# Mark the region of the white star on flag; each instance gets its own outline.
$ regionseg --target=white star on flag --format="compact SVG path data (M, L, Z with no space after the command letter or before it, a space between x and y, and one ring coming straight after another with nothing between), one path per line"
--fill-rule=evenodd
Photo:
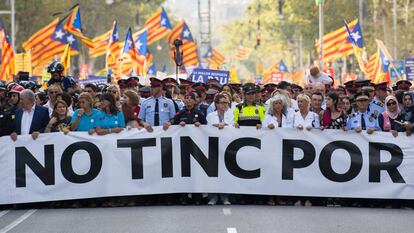
M113 36L116 41L117 39L118 41L119 37L117 32L116 34L113 35L115 36Z
M384 66L388 66L390 63L391 62L387 59L388 58L384 56L383 62L384 60Z
M128 47L131 48L132 44L133 43L129 40L126 42L128 43Z
M359 42L357 41L362 37L359 35L359 31L351 33L351 36L355 42Z
M59 30L55 32L55 37L58 39L62 39L63 35L64 37L64 32L61 30Z
M183 33L183 37L186 38L188 38L190 34L191 33L187 30L186 29Z
M166 24L166 20L167 19L163 18L161 20L161 24L160 22L161 26L165 26Z
M75 39L72 35L68 35L70 36L66 36L68 37L66 38L69 44L69 45L73 45L72 44L75 40Z
M141 45L142 47L142 44L140 40L138 40L135 44L135 45L138 51L139 49L140 51Z

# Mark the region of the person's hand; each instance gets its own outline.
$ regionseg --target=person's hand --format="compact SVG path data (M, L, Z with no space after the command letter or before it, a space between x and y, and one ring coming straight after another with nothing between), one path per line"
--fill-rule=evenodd
M362 130L362 128L360 127L356 128L355 127L355 132L360 133Z
M118 133L119 133L124 129L120 127L115 127L117 128L113 128L112 127L111 132Z
M268 125L269 130L270 129L274 129L275 128L274 123L273 125L272 123Z
M40 133L38 131L34 131L34 133L33 131L31 135L33 140L35 140L39 137Z
M217 129L223 129L225 125L221 123L220 124L219 123L217 127L219 128Z
M83 115L84 111L84 109L82 108L80 108L78 113L77 116L77 117L81 117Z
M310 131L313 127L310 125L306 127L306 130Z
M300 123L296 128L300 130L303 130L303 127Z
M375 132L375 128L368 128L367 131L368 134L373 134Z
M67 135L68 134L70 130L66 128L61 131L65 134L63 135Z
M405 128L407 132L410 131L411 133L413 126L410 122L406 122L405 124Z
M183 127L186 125L185 121L182 121L178 124Z
M146 132L153 132L153 128L149 125L151 124L145 123L143 124L144 128L148 131Z
M240 128L240 125L237 123L235 123L234 126L236 128Z
M13 132L10 136L13 141L16 141L18 136L17 137L17 133L15 132Z
M195 127L198 127L202 124L200 122L196 122L194 123Z
M393 136L396 137L398 136L398 131L394 130L392 130L390 131Z
M320 126L320 130L324 130L326 128L324 126Z
M169 122L165 122L163 125L163 130L166 130L164 131L168 130L168 129L171 125L171 123ZM180 123L181 125L181 122Z
M256 127L256 129L261 129L262 127L262 125L261 124L257 124Z
M93 135L95 133L95 129L90 129L88 132L89 135Z
M345 131L348 131L349 130L348 127L344 126L346 127L343 127L344 132Z
M50 122L49 120L49 125L51 126L55 124L58 120L57 117L52 117L54 118L51 118Z

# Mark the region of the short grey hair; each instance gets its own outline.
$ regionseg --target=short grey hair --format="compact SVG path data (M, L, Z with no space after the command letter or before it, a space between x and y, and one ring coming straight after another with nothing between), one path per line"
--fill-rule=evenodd
M288 106L288 103L286 98L285 95L281 94L276 94L270 99L270 103L268 111L268 114L273 116L274 112L274 102L278 101L282 102L283 110L282 108L282 113L285 114L286 114Z
M32 90L28 89L26 89L21 92L20 93L20 98L22 98L23 97L33 101L35 101L35 94Z

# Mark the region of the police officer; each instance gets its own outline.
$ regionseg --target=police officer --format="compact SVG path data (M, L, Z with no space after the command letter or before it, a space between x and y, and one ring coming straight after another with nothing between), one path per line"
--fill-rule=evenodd
M162 88L163 82L157 78L153 77L150 78L151 86L151 90L152 96L144 101L141 106L141 109L138 117L140 122L139 123L144 126L147 131L152 132L152 126L163 126L165 130L171 125L170 120L174 118L176 114L173 102L165 97L162 96L163 92Z
M375 97L373 101L380 109L381 110L380 114L381 113L385 111L385 107L384 103L385 99L388 95L387 91L388 89L388 82L383 82L375 85L375 93L376 91Z
M15 117L15 111L16 109L11 108L9 104L7 102L7 90L6 86L4 82L0 81L0 136L4 136L9 135L13 132L13 124Z
M207 115L207 110L209 106L208 102L206 100L207 96L206 92L207 88L207 85L203 83L199 82L194 84L193 83L192 87L196 92L197 97L198 97L197 101L196 108L204 113L204 115Z
M375 115L375 116L379 116L381 114L385 111L384 105L380 102L376 100L375 99L375 88L373 84L369 84L367 85L362 87L362 91L369 96L369 103L367 111L368 111Z
M163 79L164 86L163 87L163 88L165 92L165 97L173 101L173 102L175 109L176 112L180 112L179 111L184 109L184 103L182 100L174 98L175 92L176 89L178 84L176 80L175 79L170 77L171 78L167 78Z
M358 133L362 131L362 130L366 130L368 134L371 134L376 131L379 131L380 129L378 121L378 116L375 115L367 110L368 108L368 102L369 98L367 94L363 92L359 92L355 97L357 108L356 110L353 114L352 113L348 119L347 124L347 128L351 130L355 130Z
M48 82L48 86L49 86L56 83L60 85L61 85L62 89L67 92L71 92L73 87L73 84L70 78L63 75L64 68L63 64L58 61L54 61L49 64L47 68L47 72L51 74L51 78Z
M236 129L240 126L256 126L256 128L261 128L261 123L264 118L264 107L260 105L255 102L255 96L258 90L255 84L248 83L243 86L244 99L243 103L237 105L234 111L234 122Z
M202 111L195 109L196 100L195 95L193 92L189 92L185 94L184 102L185 104L185 108L177 113L172 123L174 125L179 125L184 126L187 124L194 124L196 127L207 124L206 119L206 117Z

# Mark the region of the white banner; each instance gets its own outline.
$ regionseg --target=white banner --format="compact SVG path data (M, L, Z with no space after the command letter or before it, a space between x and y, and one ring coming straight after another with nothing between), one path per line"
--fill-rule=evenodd
M0 204L32 202L84 198L130 195L190 192L219 193L338 197L414 199L414 151L413 144L414 136L408 137L402 134L395 138L389 133L377 132L372 134L326 130L301 131L294 129L257 130L250 127L217 129L213 127L203 126L199 128L188 125L184 127L174 126L165 131L157 127L153 133L135 129L105 136L91 136L86 133L70 132L67 136L60 133L41 134L37 140L32 140L30 136L20 136L16 142L11 141L9 137L0 137Z

